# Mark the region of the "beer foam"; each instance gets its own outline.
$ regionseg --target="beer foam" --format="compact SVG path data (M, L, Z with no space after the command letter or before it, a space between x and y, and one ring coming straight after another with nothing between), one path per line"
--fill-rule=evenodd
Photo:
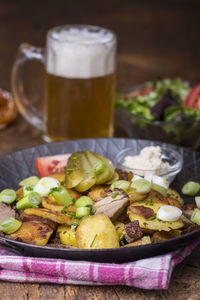
M116 40L113 33L102 28L82 26L78 26L76 27L64 27L61 30L51 31L47 38L46 63L46 69L48 73L62 77L69 78L90 78L104 76L113 73L115 69L115 56Z

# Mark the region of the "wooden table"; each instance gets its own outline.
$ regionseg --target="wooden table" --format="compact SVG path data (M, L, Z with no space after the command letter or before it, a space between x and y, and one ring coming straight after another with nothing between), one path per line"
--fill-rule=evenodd
M88 23L107 27L116 32L119 40L118 55L118 86L128 86L161 76L180 76L192 82L200 82L200 73L199 69L200 63L200 4L198 0L170 0L166 1L156 0L145 0L141 1L133 0L104 0L98 1L80 0L58 0L50 3L46 0L42 1L35 0L31 5L29 1L0 0L0 7L0 87L10 90L10 73L18 45L23 42L29 42L39 46L44 46L46 30L58 24L71 23ZM200 248L197 248L183 263L177 266L173 274L170 286L167 291L148 291L126 287L113 286L109 287L61 286L49 284L20 284L4 282L0 282L0 299L58 299L108 299L112 300L119 299L181 299L196 300L200 299L199 291L200 287ZM0 155L42 143L41 134L35 129L30 126L19 116L15 123L4 131L0 131ZM41 85L40 80L34 79L35 91ZM114 133L118 136L119 132Z

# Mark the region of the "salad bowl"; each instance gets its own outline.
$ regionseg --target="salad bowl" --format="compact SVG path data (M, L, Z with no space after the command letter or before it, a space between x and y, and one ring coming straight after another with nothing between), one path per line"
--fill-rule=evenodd
M130 93L125 92L117 96L116 103L115 116L116 124L123 128L123 129L129 138L149 139L155 141L174 144L186 147L189 147L197 151L200 147L200 112L198 99L200 95L200 84L191 89L188 83L183 82L181 79L176 79L172 80L168 79L164 79L153 82L147 82L146 84L127 89Z
M161 146L166 149L169 145L145 140L120 139L114 138L112 139L87 139L54 143L42 145L16 152L0 158L0 190L4 189L8 187L16 189L20 180L32 175L38 175L35 166L35 162L38 157L52 155L70 153L78 151L83 151L89 149L107 157L115 163L114 159L118 153L125 148L132 147L138 148L155 145ZM181 236L166 240L161 242L133 247L124 247L113 249L76 249L58 248L46 246L39 246L28 244L18 241L9 239L4 237L0 237L0 246L17 254L28 256L69 259L72 260L80 260L102 262L106 262L121 263L141 259L158 255L172 251L187 245L200 236L200 229L194 231ZM170 145L170 147L173 147L183 155L185 163L183 169L177 176L172 185L179 193L185 181L192 180L200 181L198 169L200 168L200 155L186 149ZM184 198L186 204L190 199Z

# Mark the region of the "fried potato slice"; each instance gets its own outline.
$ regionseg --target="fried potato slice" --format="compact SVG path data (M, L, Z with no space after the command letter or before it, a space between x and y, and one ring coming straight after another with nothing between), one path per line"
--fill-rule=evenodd
M21 188L19 188L16 192L17 196L16 201L19 201L22 197L23 199L24 194L22 186Z
M71 226L65 225L60 225L57 230L58 236L59 234L61 244L63 244L65 245L77 247L76 234L76 233L75 229L72 229Z
M43 197L42 200L42 207L49 209L54 211L61 212L62 208L63 210L64 205L52 204L51 199L50 201L48 197ZM74 212L75 214L76 210L76 206L74 204L70 205L67 209L66 207L65 212Z
M114 248L118 248L119 246L119 239L118 235L114 226L110 220L106 215L102 214L97 214L99 215L88 216L84 218L78 227L76 231L76 237L78 248L85 249L97 249Z
M48 175L48 176L56 179L62 184L65 180L65 172L59 172L61 173L56 173Z
M131 221L138 220L141 228L159 231L170 231L174 229L178 229L183 227L183 223L181 219L181 218L176 221L170 222L162 221L158 219L157 219L156 215L159 208L163 205L174 205L180 207L181 204L175 199L170 203L166 197L162 196L155 192L151 192L153 193L149 193L149 194L146 198L139 202L135 202L130 205L127 211L127 213ZM155 217L146 218L141 214L135 212L131 207L135 207L134 206L140 207L140 206L149 208L153 210Z
M181 202L174 198L169 197L167 198L168 200L169 205L175 206L181 209L182 209L183 205L182 206Z
M59 224L66 224L71 225L72 221L73 222L79 223L80 221L78 219L72 218L72 216L65 214L63 214L57 211L49 210L51 209L39 208L28 208L24 210L24 214L31 215L33 215L48 219L49 219Z
M32 244L41 246L45 246L48 242L48 241L54 230L49 225L39 221L33 220L34 221L30 221L22 223L22 226L14 233L9 236L15 237L20 239L24 242Z
M169 188L168 187L167 193L167 197L175 199L181 203L182 204L184 204L184 202L179 193L173 189Z
M80 198L83 194L79 192L72 189L67 189L66 187L66 189L69 193L72 198L76 200Z
M58 224L55 222L51 220L42 218L42 217L32 215L28 215L24 214L24 211L20 211L20 215L19 218L22 223L28 222L31 221L38 221L48 225L49 226L54 230L55 230Z
M168 232L164 231L156 232L154 233L152 238L153 242L158 242L170 239L171 238L176 237L181 235L181 231L179 230L172 230Z
M151 241L151 240L150 236L146 236L142 237L142 238L135 241L131 243L127 244L124 246L122 247L130 247L149 244L153 243Z
M119 239L122 235L125 227L124 224L124 223L117 221L116 221L112 224L114 224L116 230L119 237Z
M88 195L94 202L98 202L101 198L102 200L102 194L106 189L107 191L107 187L106 187L102 185L97 185L93 186L88 194Z
M128 192L128 198L129 196L130 203L132 203L136 201L140 201L146 198L146 194L144 194L138 193L132 190Z

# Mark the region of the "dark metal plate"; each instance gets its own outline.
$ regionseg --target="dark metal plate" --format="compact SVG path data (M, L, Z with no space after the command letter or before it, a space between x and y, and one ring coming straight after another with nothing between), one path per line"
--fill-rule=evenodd
M35 161L37 157L51 155L66 153L71 153L77 151L89 149L107 157L115 163L115 155L121 150L127 147L138 147L139 145L143 147L150 145L162 145L162 147L167 147L167 144L143 140L121 139L112 138L114 139L88 139L46 144L16 152L0 158L0 190L8 187L17 189L19 181L31 175L37 174L35 167ZM140 259L158 255L174 250L187 245L193 240L200 236L200 229L188 234L158 243L148 245L115 249L95 249L91 250L73 249L46 247L37 246L11 240L1 237L0 240L0 245L6 249L22 255L29 256L55 258L59 258L75 260L81 260L101 262L110 262L121 263ZM176 189L180 191L183 184L190 179L200 181L200 155L184 148L169 145L183 154L184 158L184 169L178 175L172 185ZM191 200L186 198L185 203Z

